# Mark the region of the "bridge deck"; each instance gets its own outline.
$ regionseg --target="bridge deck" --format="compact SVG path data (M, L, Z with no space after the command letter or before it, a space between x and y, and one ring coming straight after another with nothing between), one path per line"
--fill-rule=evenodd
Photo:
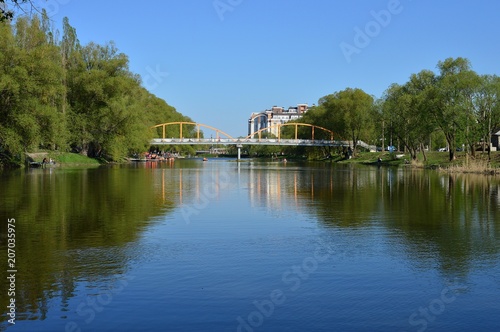
M264 139L248 139L244 138L240 139L218 138L219 139L209 138L156 138L151 141L151 145L205 145L210 144L233 145L260 145L295 146L348 146L353 145L348 141L342 141L299 139L278 139L274 138Z

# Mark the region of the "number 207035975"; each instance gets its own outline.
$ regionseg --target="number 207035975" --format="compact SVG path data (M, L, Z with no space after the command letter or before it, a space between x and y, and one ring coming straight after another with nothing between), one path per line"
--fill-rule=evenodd
M7 234L8 240L8 245L7 243L8 249L8 264L10 268L14 268L15 264L15 249L16 243L15 239L16 235L15 223L15 219L11 218L12 219L8 219L8 236Z

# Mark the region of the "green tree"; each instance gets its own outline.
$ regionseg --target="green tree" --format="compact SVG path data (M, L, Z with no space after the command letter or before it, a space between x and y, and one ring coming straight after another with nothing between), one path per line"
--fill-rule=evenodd
M409 82L402 86L394 84L385 92L385 101L383 107L384 121L390 124L390 129L398 138L402 142L409 152L412 160L416 160L418 151L420 150L425 151L424 147L434 129L433 121L429 121L429 115L432 104L428 103L427 93L434 88L435 80L435 75L430 71L424 70L417 74L413 74L410 78ZM424 151L424 161L426 158Z
M63 36L60 42L55 39L59 32L53 32L46 12L42 11L41 16L18 17L14 23L6 22L0 23L0 159L22 158L24 152L40 149L65 150L71 148L89 156L118 160L130 153L143 151L147 149L153 136L151 126L161 123L176 121L193 122L165 102L150 93L142 87L140 77L130 72L126 55L119 52L113 42L102 45L93 43L83 46L79 43L76 32L67 18L63 18ZM196 133L195 126L186 126L182 136L193 137Z
M58 64L59 54L57 46L53 44L44 30L43 22L36 16L32 20L22 16L16 20L14 33L9 25L5 23L0 24L2 45L0 49L1 82L0 87L2 110L3 115L0 120L0 145L7 155L22 157L22 152L39 148L57 149L66 146L66 135L65 118L59 111L62 96L61 83L62 70Z
M15 46L13 33L10 25L0 23L0 152L3 159L10 159L16 155L20 155L23 150L23 138L18 117L14 113L20 99L21 87L19 80L19 76L25 76L25 71L21 66L18 59L19 49Z
M446 138L449 149L449 159L454 161L457 144L457 138L469 139L469 131L473 123L472 115L473 111L473 94L478 85L477 74L471 70L471 66L469 60L460 57L455 59L449 58L438 63L440 74L436 82L436 89L427 95L433 102L431 109L431 113L437 125L443 132Z
M373 107L374 101L373 97L369 95L360 89L346 88L348 89L320 98L318 107L319 111L316 117L322 119L320 125L339 134L341 138L348 139L352 142L354 154L359 140L369 138L373 129L373 120L375 116Z
M67 98L68 90L68 77L72 72L72 70L77 70L77 65L79 61L80 57L79 52L81 48L80 43L77 37L76 29L70 25L68 17L63 17L63 33L62 40L59 45L61 54L61 64L64 69L63 74L62 83L64 91L63 94L62 113L66 114L68 106L69 107Z
M61 83L64 69L60 67L60 55L58 47L51 42L51 38L44 29L43 25L37 15L30 20L25 17L17 18L16 23L16 39L21 52L21 60L26 71L27 76L23 86L23 96L19 111L28 113L34 118L39 134L34 141L36 148L40 147L51 149L64 148L66 144L66 117L60 112L64 90Z
M473 144L480 140L486 144L482 144L483 152L487 145L488 148L488 159L491 160L491 137L493 130L500 127L500 77L493 75L484 75L480 77L480 83L473 101L474 107L474 117L477 130L476 129L477 134L476 139Z
M93 157L105 157L107 150L119 151L123 152L123 149L116 146L125 144L130 133L127 128L133 121L135 107L134 88L137 89L138 84L128 71L128 58L123 54L118 52L113 42L103 46L91 43L81 49L82 58L70 75L68 96L71 111L70 116L71 120L72 146L83 153ZM117 153L112 153L112 157L117 157Z

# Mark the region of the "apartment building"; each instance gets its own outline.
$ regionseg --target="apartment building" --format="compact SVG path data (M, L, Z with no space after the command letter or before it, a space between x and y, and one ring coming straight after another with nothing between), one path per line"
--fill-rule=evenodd
M256 113L252 113L248 121L248 136L260 130L273 134L274 136L278 136L278 131L279 129L278 124L283 124L289 121L296 120L302 117L304 113L306 113L308 109L308 104L299 104L296 106L291 106L286 109L284 107L274 106L270 109Z

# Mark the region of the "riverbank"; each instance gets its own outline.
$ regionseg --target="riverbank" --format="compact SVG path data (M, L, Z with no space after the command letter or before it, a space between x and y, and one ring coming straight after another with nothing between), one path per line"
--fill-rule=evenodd
M105 163L104 161L93 158L88 157L80 154L67 152L57 152L50 151L46 152L26 153L26 163L28 167L32 163L38 164L43 162L44 158L48 162L53 161L48 164L52 167L79 167L83 166L87 167L92 166L99 166Z
M445 172L456 173L500 174L500 152L492 152L492 161L488 163L487 154L477 153L475 158L468 157L464 152L458 152L454 161L450 162L448 159L449 155L445 152L426 152L427 161L424 161L421 152L418 156L418 160L414 161L410 160L410 154L382 152L359 152L354 158L346 159L342 155L337 155L325 160L337 163L346 164L358 164L388 166L400 166L427 169L433 169ZM89 167L98 166L108 163L105 161L92 158L75 153L65 152L55 152L49 151L47 152L26 153L26 160L29 167L29 162L40 163L45 159L55 161L49 167ZM287 156L288 160L304 160L303 156L296 158L292 156ZM224 157L234 157L230 155L224 155Z
M421 152L416 161L412 161L409 154L382 152L360 152L354 158L348 159L343 158L343 156L339 156L332 158L333 162L341 163L372 164L387 166L402 166L418 168L435 169L446 172L467 173L500 174L500 152L492 152L492 157L491 162L488 162L488 155L477 152L475 158L466 155L465 152L457 152L455 161L449 161L449 154L445 152L439 152L426 152L427 159L425 162Z

